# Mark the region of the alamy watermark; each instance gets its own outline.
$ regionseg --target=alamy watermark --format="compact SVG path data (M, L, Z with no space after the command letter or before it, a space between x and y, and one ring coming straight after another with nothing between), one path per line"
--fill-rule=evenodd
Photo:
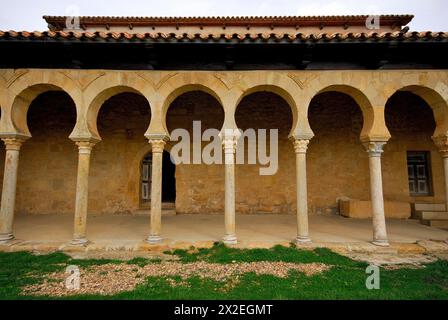
M79 30L81 29L80 20L80 10L78 6L76 5L68 5L66 9L66 20L65 22L67 31L68 30Z
M214 164L232 163L239 164L258 164L262 166L259 170L259 175L274 175L278 169L278 129L249 129L245 130L237 129L229 129L221 131L213 128L206 129L202 134L201 121L193 121L192 137L188 130L181 128L173 130L170 135L171 141L177 142L172 147L170 152L172 162L177 165L180 164L205 164L209 165ZM235 147L235 159L227 156L228 152L226 150L227 144L230 149ZM223 151L227 155L223 157ZM207 144L203 146L203 141ZM233 149L228 151L232 153Z
M375 265L369 265L366 269L365 273L369 276L366 278L365 285L368 290L374 290L372 289L379 290L380 288L380 270L379 266Z
M380 28L380 15L369 15L365 22L365 25L367 29L372 30L379 30Z
M80 271L78 266L74 265L68 265L66 269L66 274L68 274L68 275L65 281L65 285L66 289L76 291L80 289Z

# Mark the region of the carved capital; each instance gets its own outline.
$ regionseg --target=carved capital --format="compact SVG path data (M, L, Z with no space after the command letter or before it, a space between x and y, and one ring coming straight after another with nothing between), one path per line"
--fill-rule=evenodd
M19 151L22 145L25 141L25 139L17 138L4 138L2 139L5 145L7 151L8 150L12 150Z
M152 148L152 153L163 153L166 142L164 139L150 139L149 142L151 144Z
M75 143L78 147L78 153L81 154L90 154L93 147L96 143L97 142L87 141L76 141Z
M234 153L236 152L237 142L240 136L241 136L241 132L237 129L224 129L220 132L219 137L221 138L224 151L224 153Z
M448 136L440 136L436 137L432 137L433 140L438 149L442 156L443 157L448 157Z
M222 145L225 153L234 153L236 152L237 142L237 137L226 137L222 139Z
M305 139L294 139L293 141L294 149L296 154L301 153L306 153L308 148L309 140Z
M387 142L381 141L367 141L369 142L364 142L363 145L368 153L370 157L380 157L383 152L383 148L386 143Z

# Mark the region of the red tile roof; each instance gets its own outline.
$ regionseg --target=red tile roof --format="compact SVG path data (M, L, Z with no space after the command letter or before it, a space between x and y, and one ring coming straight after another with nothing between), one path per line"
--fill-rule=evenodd
M215 33L211 34L171 33L144 33L110 32L81 32L49 31L40 32L38 31L31 32L25 31L20 32L14 31L0 31L0 40L18 40L29 41L62 40L79 41L133 41L131 42L154 41L160 42L167 41L174 41L229 42L233 41L244 42L260 41L309 42L316 42L320 41L329 42L339 42L355 40L362 41L378 41L400 40L405 41L448 40L448 32L390 32L378 33L374 32L368 33L330 33L308 34L299 33L295 34L271 33L245 33L235 34Z
M314 26L318 27L322 25L328 26L361 25L365 25L365 21L370 16L364 15L343 15L339 16L262 16L220 17L124 17L102 16L79 16L82 27L98 25L143 26L155 27L158 26L190 26L194 25L205 26L245 26L249 25L254 26L286 26L299 28L305 26ZM381 15L381 24L388 26L405 26L413 19L414 15ZM43 16L52 31L59 31L64 28L67 16Z

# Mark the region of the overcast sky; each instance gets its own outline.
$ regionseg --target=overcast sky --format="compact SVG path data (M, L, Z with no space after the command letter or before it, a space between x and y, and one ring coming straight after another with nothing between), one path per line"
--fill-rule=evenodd
M224 16L269 15L340 15L363 14L414 14L415 18L410 25L411 30L448 31L448 0L442 0L67 0L0 0L0 30L30 31L47 29L46 22L42 19L42 15L58 15L133 16Z

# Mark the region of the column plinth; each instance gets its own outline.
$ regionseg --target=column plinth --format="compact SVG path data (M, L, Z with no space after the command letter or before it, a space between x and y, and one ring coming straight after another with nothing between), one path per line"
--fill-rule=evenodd
M152 147L152 166L151 170L152 174L151 187L151 201L150 224L150 233L146 240L149 244L156 244L162 241L161 233L162 197L162 168L164 147L168 138L167 136L161 136L161 137L148 140Z
M370 189L372 208L373 238L372 244L379 246L389 246L386 228L382 182L381 161L381 155L383 152L383 148L386 142L382 141L370 141L363 144L368 153L369 159Z
M87 216L88 204L88 188L89 180L90 158L92 149L96 142L88 141L77 141L75 142L78 147L78 169L77 174L76 197L75 207L74 228L73 238L71 242L72 245L84 245L88 243L86 235Z
M3 142L5 143L6 151L3 184L0 212L0 243L6 243L13 239L14 239L13 230L13 226L15 206L16 190L20 148L25 140L18 138L2 138Z
M308 139L293 139L294 150L296 155L296 192L297 214L297 236L295 240L296 244L299 245L306 244L311 242L309 235L308 212L307 199L307 183L306 160L306 154L309 141Z

